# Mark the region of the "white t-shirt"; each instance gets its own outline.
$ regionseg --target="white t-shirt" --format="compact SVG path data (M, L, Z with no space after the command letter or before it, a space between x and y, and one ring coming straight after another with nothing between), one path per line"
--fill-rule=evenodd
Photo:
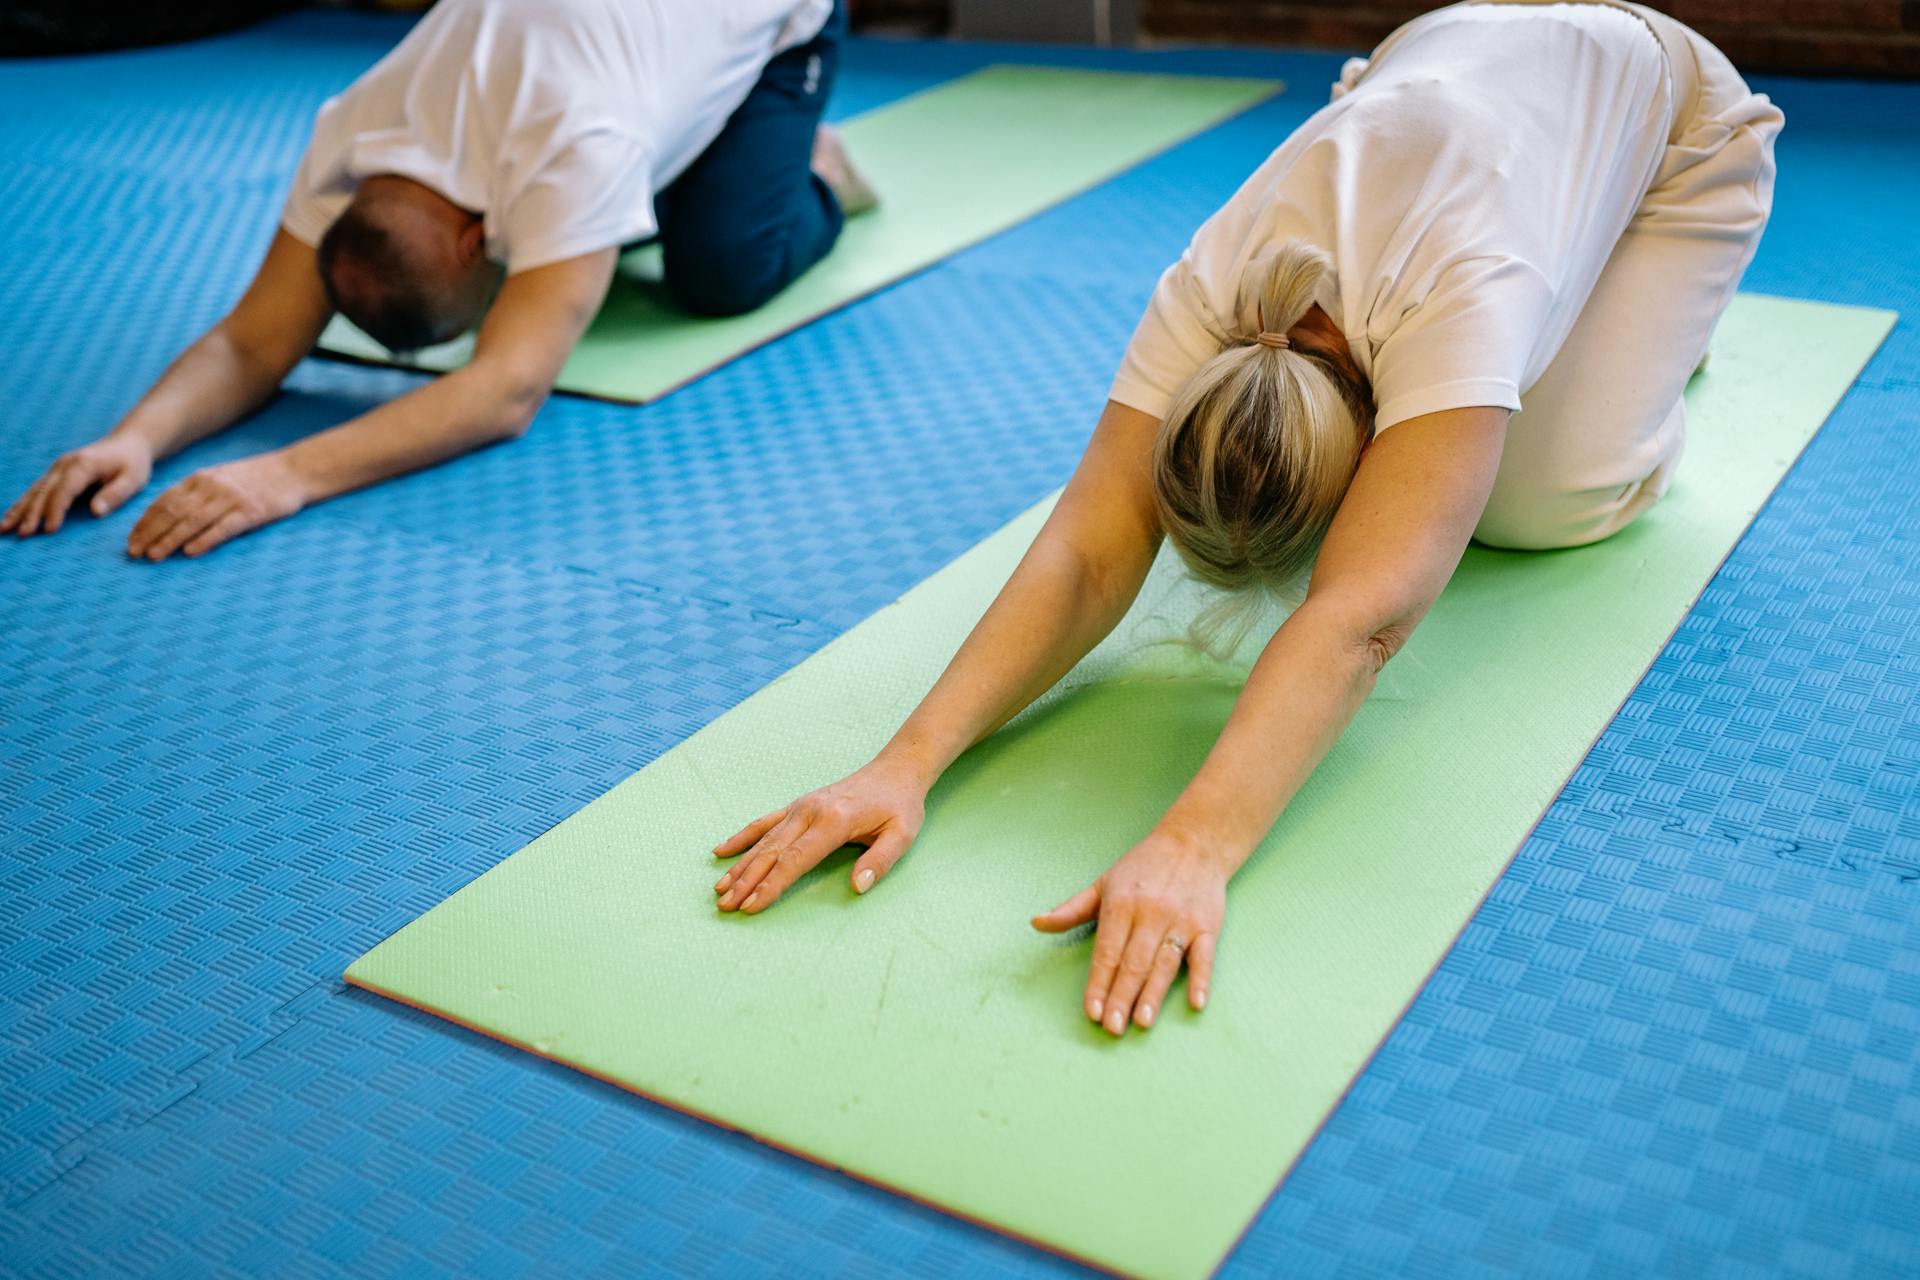
M1521 394L1540 377L1570 330L1609 255L1648 189L1669 134L1671 93L1665 55L1646 23L1627 11L1599 4L1479 5L1442 9L1417 20L1369 64L1351 61L1331 102L1300 127L1198 231L1181 259L1164 274L1128 347L1111 398L1161 417L1189 376L1223 348L1243 267L1262 247L1298 236L1328 251L1334 267L1316 299L1341 330L1376 396L1376 431L1427 413L1472 406L1520 407Z
M380 173L409 177L483 217L487 255L516 272L645 238L656 230L652 198L713 141L773 55L817 35L832 10L832 0L441 0L389 54L322 108L283 213L283 226L295 239L316 246L363 179Z

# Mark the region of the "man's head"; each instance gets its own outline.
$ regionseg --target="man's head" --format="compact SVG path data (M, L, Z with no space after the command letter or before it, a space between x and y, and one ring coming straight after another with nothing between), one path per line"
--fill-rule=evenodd
M455 338L478 323L499 284L501 269L486 257L481 218L417 182L393 175L377 175L362 182L351 203L324 235L318 249L319 270L333 306L365 332L396 353L409 352Z

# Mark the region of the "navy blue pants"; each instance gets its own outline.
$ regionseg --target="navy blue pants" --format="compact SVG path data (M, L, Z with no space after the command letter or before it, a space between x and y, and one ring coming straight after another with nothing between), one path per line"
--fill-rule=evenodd
M738 315L762 305L826 254L839 235L844 215L830 189L810 169L811 146L831 88L847 20L846 0L839 0L818 36L771 59L755 86L708 148L655 199L666 287L678 304L696 315Z

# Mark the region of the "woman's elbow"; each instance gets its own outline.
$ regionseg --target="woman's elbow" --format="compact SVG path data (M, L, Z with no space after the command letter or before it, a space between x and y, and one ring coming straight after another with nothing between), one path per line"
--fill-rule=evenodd
M1373 674L1377 674L1400 650L1413 631L1414 623L1410 621L1394 621L1368 629L1362 643Z
M1377 602L1311 596L1301 607L1302 612L1313 611L1327 629L1342 652L1350 656L1361 676L1370 682L1402 648L1425 611L1383 606Z

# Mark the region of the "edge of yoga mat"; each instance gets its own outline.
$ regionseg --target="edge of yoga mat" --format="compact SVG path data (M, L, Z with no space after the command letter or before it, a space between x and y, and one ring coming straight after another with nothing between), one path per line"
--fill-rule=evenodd
M1878 323L1878 333L1861 355L1850 379L1780 472L1772 488L1702 582L1692 601L1677 617L1665 640L1655 647L1639 676L1634 679L1618 706L1598 726L1568 773L1563 777L1531 825L1502 862L1500 868L1393 1019L1305 1141L1285 1165L1259 1210L1251 1217L1213 1267L1217 1271L1246 1238L1368 1069L1459 941L1569 783L1689 617L1693 609L1801 457L1890 334L1899 317L1897 311L1747 293L1737 297L1794 303L1857 312L1866 324Z
M1041 195L965 229L935 250L899 253L894 267L842 288L809 284L844 252L858 255L872 220L887 218L891 205L907 205L898 217L914 217L913 202L881 164L867 173L883 199L880 209L852 218L835 251L762 307L740 317L707 318L671 313L671 332L685 333L697 328L741 331L738 337L711 342L713 353L683 366L680 372L631 380L632 391L607 390L607 378L582 371L581 364L605 357L589 328L556 381L556 391L613 403L648 404L807 324L922 272L1082 194L1285 91L1281 80L1003 64L993 64L849 118L840 125L857 160L863 133L886 124L892 112L924 112L940 105L942 94L964 104L965 95L991 90L996 81L1010 82L1013 88L1051 80L1066 90L1076 86L1179 88L1204 97L1191 111L1055 186L1041 184ZM437 374L464 364L472 347L472 335L399 359L337 315L322 335L313 355L353 363ZM615 280L611 307L661 305ZM644 247L623 257L623 272L653 251Z
M1845 353L1837 355L1829 353L1824 356L1823 377L1814 383L1819 396L1807 392L1788 420L1794 425L1790 432L1776 427L1770 447L1778 451L1770 461L1757 467L1756 471L1767 478L1763 486L1756 481L1742 489L1735 504L1712 521L1713 540L1701 546L1698 554L1688 558L1688 565L1683 575L1676 580L1685 584L1687 601L1695 599L1742 535L1754 516L1779 483L1801 450L1812 437L1857 375L1859 369L1884 336L1892 321L1891 314L1883 312L1871 312L1858 308L1825 308L1817 304L1787 302L1746 296L1736 305L1742 310L1739 323L1752 327L1760 324L1764 317L1771 315L1775 318L1769 332L1789 331L1786 321L1797 321L1797 333L1817 332L1824 316L1834 320L1836 329L1846 329L1851 331L1838 341ZM1023 1239L1040 1247L1081 1259L1099 1267L1110 1269L1137 1267L1144 1273L1181 1275L1198 1274L1201 1263L1198 1246L1161 1255L1158 1263L1142 1264L1134 1259L1109 1253L1104 1256L1090 1256L1085 1249L1058 1239L1039 1238L1030 1230L1025 1230L937 1198L942 1193L937 1189L931 1192L900 1187L884 1176L869 1174L845 1164L843 1156L814 1154L790 1142L773 1139L756 1133L750 1124L717 1116L704 1107L663 1096L655 1090L618 1080L601 1071L583 1067L577 1062L570 1061L551 1043L543 1045L536 1035L533 1044L506 1032L489 1028L459 1015L449 1015L448 1011L434 1008L430 1000L416 999L396 989L392 983L381 980L388 975L376 971L382 969L384 963L399 955L401 968L406 968L405 953L410 949L417 955L423 943L431 949L434 939L431 926L426 924L438 914L444 917L448 908L473 892L476 886L470 886L419 920L405 928L357 962L348 971L347 980L379 994L388 996L458 1022L482 1033L518 1045L542 1056L561 1061L632 1091L654 1099L674 1108L709 1119L723 1127L745 1131L772 1145L828 1167L840 1169L859 1179L894 1190L909 1197L934 1206L945 1212L973 1221L996 1231ZM1345 1074L1341 1076L1339 1088L1323 1106L1318 1102L1296 1109L1303 1117L1310 1109L1313 1119L1311 1128L1290 1152L1275 1149L1276 1171L1263 1171L1259 1184L1257 1201L1248 1196L1235 1195L1236 1202L1252 1199L1252 1206L1244 1218L1239 1219L1230 1236L1219 1236L1209 1229L1204 1237L1220 1249L1219 1258L1226 1256L1245 1229L1258 1215L1259 1208L1273 1193L1285 1178L1339 1102L1389 1033L1408 1002L1415 998L1431 974L1433 967L1443 959L1453 940L1472 917L1474 906L1467 904L1447 931L1447 942L1425 959L1418 974L1412 976L1412 985L1403 987L1398 981L1391 984L1395 991L1400 992L1395 1015L1377 1026L1372 1016L1359 1021L1368 1039L1349 1069L1344 1052L1340 1058L1340 1065ZM1638 684L1647 664L1651 662L1665 646L1665 640L1687 615L1688 609L1685 604L1674 604L1674 596L1681 588L1674 587L1652 606L1651 620L1667 617L1667 608L1673 607L1671 624L1659 627L1658 634L1662 638L1656 643L1648 627L1641 627L1633 633L1628 651L1637 656L1644 645L1647 649L1645 661L1637 664L1634 677L1626 680L1620 692L1623 699ZM988 539L988 543L1014 543L1013 554L1017 554L1037 524L1039 514L1046 507L1045 502ZM1550 753L1553 759L1560 760L1567 751L1568 769L1577 768L1579 761L1584 758L1592 740L1617 713L1619 702L1615 699L1611 704L1612 709L1597 716L1592 733L1587 736L1577 751L1565 748ZM1492 884L1496 882L1524 840L1519 839L1504 847L1503 854L1489 876L1475 881L1479 886L1474 895L1475 904L1482 900ZM1744 363L1759 367L1765 364L1789 363L1793 358L1793 351L1764 349L1748 356ZM1564 785L1566 773L1557 773L1549 789L1545 790L1538 809L1527 823L1527 829L1531 829ZM551 860L555 854L563 852L556 847L537 853L532 861L524 860L520 854L500 865L504 868L516 859L522 859L523 867L532 867L543 855L550 860L542 865L555 866L562 881L566 876L566 864L555 864ZM1184 1035L1208 1035L1216 1032L1225 1033L1233 1029L1232 1023L1223 1027L1216 1015L1208 1015L1216 1018L1213 1027L1203 1023L1197 1028L1180 1026L1178 1033ZM457 959L457 963L477 970L482 966L476 962L486 960L486 955L477 955L469 950L463 953L464 959ZM699 774L691 756L683 754L679 763L692 771L692 779L706 788L706 779ZM1725 369L1730 365L1729 373L1739 374L1743 361L1738 356L1731 360L1716 360L1716 369ZM1163 1029L1152 1034L1158 1037L1175 1030L1171 1007L1168 1018L1163 1019ZM642 770L643 774L664 764L681 749L677 748ZM1101 1061L1112 1062L1112 1057L1093 1057L1094 1047L1089 1045L1085 1051L1090 1055L1084 1060L1091 1066ZM1457 885L1446 908L1446 918L1451 920L1455 902L1461 900ZM1584 725L1592 706L1583 706L1573 718L1575 724ZM1524 789L1532 796L1544 784L1542 778L1534 777ZM1602 687L1609 692L1616 687L1615 677L1619 672L1610 672ZM1737 418L1731 425L1724 421L1717 423L1715 432L1737 430ZM497 885L505 885L512 881L525 889L524 878L516 882L510 873L498 881ZM1818 345L1817 338L1812 344L1797 339L1794 346L1803 351ZM1237 1184L1245 1188L1250 1185L1246 1182L1248 1161L1243 1161L1242 1175ZM1222 990L1222 997L1230 999L1237 995L1250 998L1251 992L1229 992ZM749 929L766 928L771 919L744 925ZM936 578L958 571L967 573L957 564L941 572ZM1710 564L1703 563L1705 555L1716 547L1720 548ZM1383 679L1383 686L1375 697L1390 695L1393 691L1387 687L1388 682ZM1232 962L1241 966L1249 965L1251 958L1244 956ZM1314 1064L1306 1063L1306 1076L1314 1076ZM1210 1255L1205 1265L1217 1265L1219 1259ZM455 910L454 929L460 928L459 911ZM1302 973L1307 985L1311 985L1313 973ZM895 903L893 911L905 911L905 903ZM730 712L715 722L716 726L736 713ZM837 903L828 905L827 910L837 911L841 906ZM1355 872L1355 879L1365 879L1364 870ZM1738 447L1737 439L1731 446L1723 444L1722 450ZM1683 468L1681 485L1687 484L1686 473ZM1019 1151L1015 1150L1005 1154L1018 1158ZM605 1006L607 998L603 995L597 1002ZM711 727L694 738L709 735ZM1082 1050L1076 1045L1071 1051L1077 1055ZM1641 568L1645 568L1648 559L1642 557ZM496 986L495 991L506 991L505 986ZM1317 1074L1325 1078L1329 1073L1323 1070ZM1071 1228L1062 1234L1070 1236L1074 1234ZM989 563L997 564L999 560L989 557ZM791 677L783 677L774 684L779 684ZM1143 1077L1142 1082L1151 1082L1152 1077ZM964 1198L969 1196L963 1189L959 1194ZM472 943L472 934L467 934L468 944ZM837 881L845 877L836 875L831 878ZM568 822L576 822L581 815L577 815ZM1817 400L1817 411L1810 407ZM836 1029L846 1030L843 1022ZM598 800L589 809L602 804ZM980 578L979 571L970 576ZM1266 911L1265 915L1271 918L1272 912ZM1589 564L1594 562L1587 560L1579 563ZM1409 645L1409 657L1414 649ZM406 985L403 973L401 985ZM817 891L820 887L816 884L812 888ZM817 899L820 895L816 892L812 895ZM842 643L837 641L830 649ZM498 869L488 876L497 875ZM1007 1211L1002 1203L1001 1212ZM854 922L865 918L855 917ZM1697 570L1698 580L1693 579ZM1279 851L1269 850L1270 855ZM989 1208L993 1204L989 1196ZM1476 867L1487 864L1475 863ZM1588 703L1596 701L1589 697ZM1250 891L1243 887L1242 893ZM999 572L1004 574L1004 565ZM954 817L965 817L964 813Z

